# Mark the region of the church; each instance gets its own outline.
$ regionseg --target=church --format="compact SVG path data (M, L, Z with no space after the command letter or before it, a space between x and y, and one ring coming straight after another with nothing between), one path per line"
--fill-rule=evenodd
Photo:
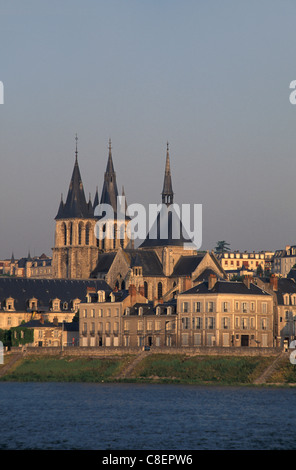
M209 274L215 274L218 278L225 279L226 274L214 254L207 252L198 252L194 249L185 249L184 245L189 239L183 236L184 230L180 230L181 237L173 238L173 224L175 220L171 211L168 211L167 228L167 237L160 236L160 213L156 219L157 235L153 237L148 233L145 239L136 249L127 229L130 219L127 214L124 191L122 193L124 207L119 208L121 214L118 213L117 201L119 195L113 161L111 142L109 139L108 156L102 191L100 198L97 189L93 201L86 199L78 161L77 138L76 139L75 162L66 200L61 199L55 221L55 238L52 263L53 279L98 279L106 281L112 289L120 290L135 286L149 301L165 302L171 300L179 293L208 278ZM164 177L162 193L162 204L169 208L174 203L174 196L170 164L169 147L167 143ZM112 206L114 217L109 221L104 217L104 224L99 226L104 233L103 237L96 236L98 223L103 215L98 215L97 208L105 204Z

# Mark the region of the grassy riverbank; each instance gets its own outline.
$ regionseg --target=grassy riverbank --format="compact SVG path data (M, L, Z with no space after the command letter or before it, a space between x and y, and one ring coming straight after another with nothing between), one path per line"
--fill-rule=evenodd
M231 385L252 385L274 361L274 357L199 356L155 354L148 354L133 366L133 362L137 356L119 356L103 358L70 357L58 356L53 357L35 356L28 356L22 357L17 361L1 375L1 370L4 366L0 366L0 381L39 382L120 382L143 383L161 383ZM284 358L266 380L266 384L276 383L281 384L296 384L296 376L295 367L289 362L288 358ZM128 370L128 374L123 373Z

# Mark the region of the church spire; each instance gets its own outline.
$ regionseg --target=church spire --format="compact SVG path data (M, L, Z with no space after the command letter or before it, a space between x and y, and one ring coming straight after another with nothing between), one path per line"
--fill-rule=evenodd
M75 141L76 140L75 158L75 162L73 171L69 187L67 198L65 203L61 200L58 212L56 219L67 218L88 218L93 216L89 209L89 206L86 201L84 190L79 167L78 162L78 155L77 144L78 138L76 133Z
M111 139L109 139L109 145L108 158L107 165L104 177L104 182L102 191L100 204L107 204L111 205L115 215L117 211L117 200L118 192L116 180L116 174L114 168L112 156L112 152Z
M167 205L168 206L173 203L173 197L174 195L172 187L172 183L170 165L169 148L169 144L167 141L167 147L166 160L165 171L163 188L162 193L162 203Z

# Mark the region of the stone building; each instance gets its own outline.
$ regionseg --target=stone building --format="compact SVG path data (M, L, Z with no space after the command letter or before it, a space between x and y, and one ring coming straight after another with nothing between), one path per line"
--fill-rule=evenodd
M220 280L214 275L210 275L208 280L200 283L188 290L179 294L177 298L177 307L179 327L178 345L182 347L207 346L234 347L246 346L251 347L274 347L274 330L273 299L272 295L254 284L249 278L242 282L236 282Z
M269 279L256 279L257 284L268 292L273 295L274 323L274 328L275 346L282 347L286 344L289 345L292 341L296 339L296 283L294 278L280 278L276 275L272 275Z
M109 347L110 346L129 346L129 343L124 332L125 325L124 320L125 316L136 303L146 303L148 302L140 291L133 286L130 286L129 290L119 291L115 291L107 293L103 290L97 290L89 288L87 294L87 302L80 305L79 316L79 324L80 346L96 347L103 346Z
M30 320L29 322L22 324L22 327L28 328L33 330L34 334L33 342L27 345L29 347L58 347L60 348L79 345L79 326L78 322L74 322L68 323L64 322L59 324L57 317L54 318L53 322L45 321L43 316L38 320Z
M52 323L56 317L59 323L64 322L71 322L79 309L80 303L85 301L86 295L87 287L93 287L98 290L102 290L108 293L112 291L105 281L99 280L84 280L42 279L14 278L0 278L0 329L8 329L12 327L18 326L23 322L27 322L33 319L38 320L42 319Z
M93 202L86 200L78 162L77 139L76 141L75 162L67 197L65 204L62 197L56 218L55 238L52 267L54 278L77 279L88 279L97 265L99 254L117 249L119 246L127 247L130 243L125 230L128 223L128 218L121 219L117 206L122 210L122 201L118 196L117 186L111 151L111 142L109 142L109 153L100 202L97 190ZM113 210L114 217L109 220L104 214L98 214L98 208L108 204ZM121 237L117 236L117 231L120 231Z

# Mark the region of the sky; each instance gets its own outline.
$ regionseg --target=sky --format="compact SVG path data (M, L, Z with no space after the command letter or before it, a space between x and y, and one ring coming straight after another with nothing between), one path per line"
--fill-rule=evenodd
M108 154L108 140L112 139L112 152L119 190L124 186L127 203L153 204L161 202L167 142L169 142L173 186L176 204L202 204L202 249L214 249L218 240L227 240L232 250L253 251L282 249L289 244L296 244L296 151L295 146L296 106L290 103L290 82L296 79L295 25L296 3L290 0L151 0L0 0L0 79L4 86L4 104L0 104L0 149L1 173L0 196L0 259L15 257L50 255L54 242L55 218L62 193L66 199L75 157L75 135L78 134L78 158L86 196L94 197L96 186L101 193Z

